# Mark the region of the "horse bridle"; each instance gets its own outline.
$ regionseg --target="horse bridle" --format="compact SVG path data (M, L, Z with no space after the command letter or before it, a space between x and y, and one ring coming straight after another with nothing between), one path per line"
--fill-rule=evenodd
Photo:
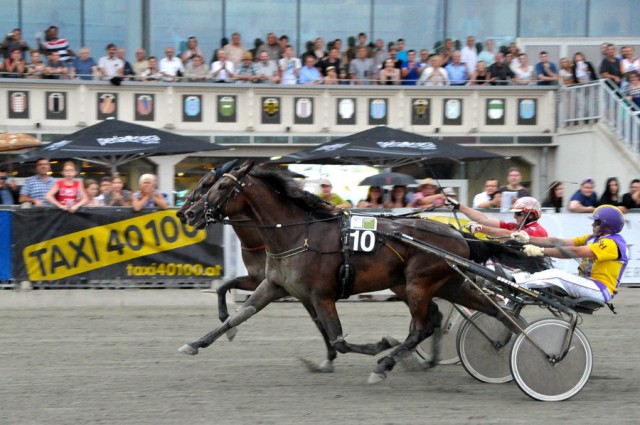
M213 204L210 203L209 198L210 191L215 187L215 183L207 192L204 198L203 207L204 211L205 225L222 221L223 218L220 209L222 205L232 199L236 199L241 192L242 188L246 185L243 181L246 176L246 174L239 179L234 175L227 173L223 173L221 177L227 177L235 181L235 186L223 197Z

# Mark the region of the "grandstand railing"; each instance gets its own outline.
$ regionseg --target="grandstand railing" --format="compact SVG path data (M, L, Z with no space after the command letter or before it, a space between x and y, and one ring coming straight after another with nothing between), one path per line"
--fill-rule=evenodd
M569 128L573 126L584 124L592 124L598 122L604 124L635 153L640 155L640 111L633 102L628 102L622 92L608 83L605 79L588 83L561 87L558 93L558 127L563 128Z

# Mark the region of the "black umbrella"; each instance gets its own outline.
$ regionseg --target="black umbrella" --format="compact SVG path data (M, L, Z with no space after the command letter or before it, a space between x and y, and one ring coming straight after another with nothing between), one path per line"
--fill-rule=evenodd
M222 146L195 138L176 134L153 128L114 119L108 119L61 138L47 145L16 156L5 162L10 163L31 162L41 158L56 159L73 158L109 166L116 172L116 166L147 156L170 155L224 149Z
M362 186L377 186L400 185L409 185L415 183L415 179L413 176L406 174L394 172L384 172L374 175L370 176L361 181L359 185Z
M429 159L476 160L483 159L502 158L502 156L476 148L462 146L455 143L394 129L384 126L378 126L365 131L340 138L315 146L307 148L279 158L275 158L270 162L285 163L362 164L377 167L391 168L418 162Z

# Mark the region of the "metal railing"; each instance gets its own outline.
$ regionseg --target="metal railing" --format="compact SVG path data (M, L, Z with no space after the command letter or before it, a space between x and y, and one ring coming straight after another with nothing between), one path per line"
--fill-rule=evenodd
M636 154L640 156L640 109L632 102L627 101L624 94L618 89L609 84L607 80L603 79L588 83L561 87L558 92L558 126L563 129L582 124L592 124L598 122L604 124Z

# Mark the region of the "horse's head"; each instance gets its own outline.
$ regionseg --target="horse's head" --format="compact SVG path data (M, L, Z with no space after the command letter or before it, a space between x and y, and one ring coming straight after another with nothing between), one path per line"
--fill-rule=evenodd
M209 224L221 221L224 217L235 214L242 208L242 204L238 200L244 186L243 180L254 165L254 161L247 161L240 166L236 167L221 175L211 188L184 213L188 224L197 228L202 228ZM233 200L238 202L228 202Z
M191 192L187 196L185 202L176 213L177 216L183 224L187 222L186 213L195 203L201 199L218 180L223 174L231 170L236 164L238 161L237 159L228 162L219 167L216 168L205 174L199 181Z

